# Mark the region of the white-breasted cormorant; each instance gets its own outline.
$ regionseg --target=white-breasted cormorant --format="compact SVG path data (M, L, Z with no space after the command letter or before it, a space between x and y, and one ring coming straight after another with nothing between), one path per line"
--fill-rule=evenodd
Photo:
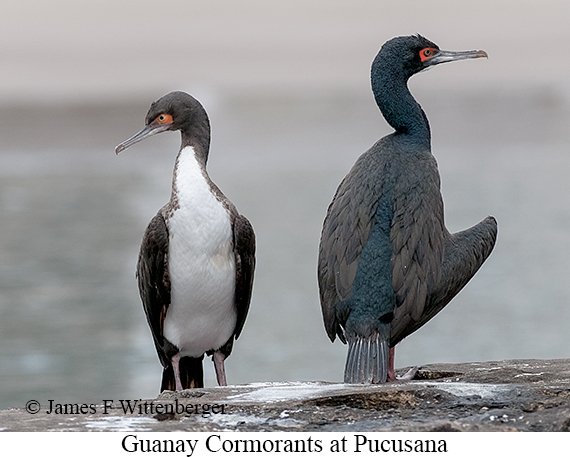
M250 304L255 264L255 238L252 226L210 179L206 169L210 143L210 125L206 111L196 99L183 92L171 92L152 104L146 117L145 126L140 132L116 147L117 154L128 147L150 136L161 132L179 130L181 134L181 145L174 168L170 201L162 207L148 225L142 241L137 267L137 275L140 294L159 358L164 369L162 379L161 390L179 390L203 386L203 354L212 355L219 385L227 385L223 361L231 353L234 341L242 330Z

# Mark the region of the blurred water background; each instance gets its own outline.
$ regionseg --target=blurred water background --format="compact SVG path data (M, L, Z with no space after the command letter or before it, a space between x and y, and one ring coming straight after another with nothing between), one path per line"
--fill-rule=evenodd
M91 403L105 399L148 398L158 394L161 370L139 300L134 273L139 244L147 223L169 198L172 168L179 143L179 134L163 134L115 156L113 147L140 129L150 103L171 90L186 90L202 101L212 120L212 144L208 170L212 178L253 224L258 238L258 263L250 312L243 332L226 364L229 383L298 380L342 381L346 346L328 341L322 324L316 279L317 250L322 222L337 185L361 153L390 130L376 108L369 86L369 65L383 42L395 35L420 33L449 50L485 49L490 59L454 63L414 77L409 85L429 116L433 134L433 151L439 163L448 229L461 230L492 214L499 220L498 246L478 274L441 314L397 347L396 365L530 358L570 357L570 292L568 288L570 241L570 60L568 56L570 5L567 1L452 1L294 0L288 2L175 0L159 3L150 1L24 0L0 4L0 407L22 407L27 400ZM206 386L216 385L210 360L206 364Z

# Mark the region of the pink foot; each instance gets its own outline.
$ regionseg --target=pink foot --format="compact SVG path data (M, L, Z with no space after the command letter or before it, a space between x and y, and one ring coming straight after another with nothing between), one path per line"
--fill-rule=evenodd
M387 382L402 381L412 380L414 378L420 367L413 367L409 370L404 375L399 377L395 375L394 363L395 357L395 347L391 347L389 351L388 371L387 376Z
M224 365L224 361L226 357L219 351L215 351L212 358L213 358L214 365L218 383L221 386L227 386L225 371Z
M175 390L178 391L182 391L183 389L181 383L179 365L180 357L180 353L177 353L172 357L171 362L173 369L175 380Z

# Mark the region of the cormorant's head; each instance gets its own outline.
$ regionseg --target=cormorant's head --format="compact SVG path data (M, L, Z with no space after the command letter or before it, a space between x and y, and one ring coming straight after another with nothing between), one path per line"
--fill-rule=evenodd
M176 91L168 94L162 97L158 100L152 103L145 120L145 127L139 132L115 148L115 152L118 154L125 149L153 135L166 131L173 131L180 130L184 132L189 131L196 123L205 124L209 129L209 123L207 115L203 107L195 98L184 92Z
M373 63L372 70L374 72L393 70L402 70L404 78L409 78L414 74L432 67L441 63L472 58L487 57L487 52L478 50L474 51L445 51L440 49L438 45L420 35L405 36L396 37L388 41L382 46Z

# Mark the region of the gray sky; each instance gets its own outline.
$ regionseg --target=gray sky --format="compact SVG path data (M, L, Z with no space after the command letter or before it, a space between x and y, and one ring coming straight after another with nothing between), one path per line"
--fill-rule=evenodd
M424 76L422 84L450 85L470 83L497 86L555 86L570 95L569 83L570 2L563 0L469 0L465 1L291 0L284 2L261 0L172 0L161 2L146 0L21 0L0 3L0 97L4 102L66 100L103 100L109 97L131 98L150 93L161 94L173 89L216 92L238 90L332 90L345 88L369 91L368 74L371 61L383 42L395 35L421 33L445 49L485 49L490 57L486 64L453 66L435 77Z

